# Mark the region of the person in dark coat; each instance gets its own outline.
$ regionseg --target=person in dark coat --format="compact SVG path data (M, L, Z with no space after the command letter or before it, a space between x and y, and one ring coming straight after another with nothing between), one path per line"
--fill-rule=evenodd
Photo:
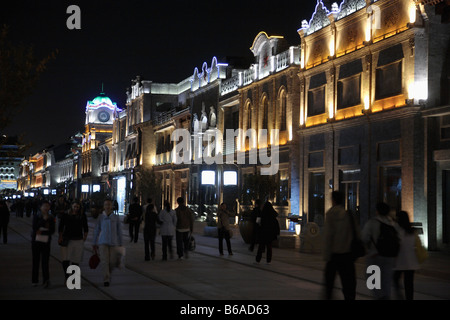
M7 242L7 232L10 216L10 212L7 205L5 201L1 200L0 203L0 236L3 232L3 243L6 244Z
M133 243L137 243L138 239L140 225L142 220L142 208L137 197L133 198L133 202L129 207L128 222L129 220L129 228L130 242L133 241L135 242Z
M273 207L271 203L268 200L264 205L259 218L258 216L256 221L260 226L258 232L258 241L259 245L256 257L256 261L258 264L261 260L263 251L266 250L266 260L267 264L270 264L272 259L272 244L277 238L280 233L280 229L279 224L277 218L278 214Z
M37 286L39 277L39 264L42 263L43 284L46 289L49 285L49 264L50 252L51 236L55 231L55 217L50 214L50 204L47 200L43 200L41 205L40 210L33 218L31 239L32 249L32 282L33 286Z
M262 205L260 199L256 199L258 200L255 200L255 206L251 213L251 220L253 223L253 231L252 240L250 245L249 250L253 252L254 248L257 243L258 230L259 226L256 222L257 217L261 217Z
M155 243L157 224L161 222L158 217L154 203L147 204L146 211L144 217L144 226L143 233L144 237L145 261L153 260L155 257Z

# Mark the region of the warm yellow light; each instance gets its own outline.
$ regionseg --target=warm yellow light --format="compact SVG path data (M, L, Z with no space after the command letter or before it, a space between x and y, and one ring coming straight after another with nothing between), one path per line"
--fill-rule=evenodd
M329 113L329 117L330 119L334 118L334 108L333 103L330 103L329 106L329 111L328 109Z
M371 35L372 37L371 33L372 33L371 31L372 19L370 18L367 19L366 27L365 38L366 42L370 42L371 40Z
M301 226L298 222L295 226L295 229L296 235L300 235L301 230Z
M409 9L409 22L411 23L415 23L416 19L416 7L414 3L411 3Z
M370 100L369 96L365 96L364 101L364 108L365 110L369 110L370 108Z
M335 45L334 36L332 35L330 42L330 57L334 57L335 53Z
M305 121L304 116L304 114L301 110L300 115L300 125L304 125Z
M289 134L289 139L288 137L289 141L292 141L292 125L289 126L289 132L288 130Z

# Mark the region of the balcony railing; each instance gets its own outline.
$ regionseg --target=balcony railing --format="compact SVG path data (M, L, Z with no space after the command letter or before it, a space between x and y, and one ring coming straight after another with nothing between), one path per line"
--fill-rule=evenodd
M266 74L258 74L259 66L258 64L253 64L250 68L240 72L236 75L226 80L221 83L221 94L222 96L235 91L241 87L246 86L250 84L255 81L267 76L281 71L287 68L292 65L300 65L300 47L290 47L289 49L277 55L272 57L271 62L272 68L271 66L272 71Z

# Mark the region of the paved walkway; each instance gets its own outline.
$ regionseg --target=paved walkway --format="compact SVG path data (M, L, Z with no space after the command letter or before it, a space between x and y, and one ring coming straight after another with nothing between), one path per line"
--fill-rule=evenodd
M323 288L323 271L324 265L320 254L310 254L300 253L298 249L274 248L273 261L269 266L264 263L254 264L256 252L251 253L236 229L231 240L234 256L220 256L217 248L218 242L217 238L202 236L202 230L196 230L195 235L197 246L195 251L190 254L189 259L161 261L160 235L157 237L156 260L144 261L144 247L141 233L138 243L124 242L127 251L125 268L113 270L111 287L104 287L100 269L92 270L88 268L88 260L91 254L92 229L96 221L89 217L90 232L85 245L85 253L81 267L82 281L80 290L68 290L64 283L64 276L60 261L59 247L54 236L52 242L50 264L51 288L31 287L31 249L30 240L31 218L16 218L12 213L7 245L0 244L0 300L177 300L181 301L232 300L258 301L263 300L318 300L322 298ZM430 252L430 257L416 274L415 283L415 300L450 300L450 256L435 252ZM357 300L371 300L372 296L365 284L365 271L364 260L356 263L358 280L357 293ZM341 300L340 281L336 280L335 298ZM124 226L124 239L129 240L127 226Z

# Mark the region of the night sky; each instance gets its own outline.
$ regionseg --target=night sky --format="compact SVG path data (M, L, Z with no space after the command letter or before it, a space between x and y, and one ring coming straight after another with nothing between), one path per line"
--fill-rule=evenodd
M24 134L25 142L31 142L32 146L26 153L33 154L49 146L66 142L71 135L83 130L86 103L99 95L103 82L105 94L121 107L125 107L126 90L138 74L144 79L159 82L177 83L192 75L195 67L201 69L203 62L207 62L209 68L214 55L220 63L228 56L252 57L250 47L257 34L264 30L270 35L283 35L290 45L300 45L300 38L297 33L303 19L311 19L317 0L277 1L234 1L148 1L138 0L116 1L84 1L39 1L2 1L0 12L0 23L10 25L10 37L16 42L33 45L37 57L43 57L56 48L59 52L55 60L51 61L34 92L28 99L21 112L17 113L6 133L10 135ZM81 8L81 30L70 30L65 26L70 14L66 13L67 7L74 4Z

